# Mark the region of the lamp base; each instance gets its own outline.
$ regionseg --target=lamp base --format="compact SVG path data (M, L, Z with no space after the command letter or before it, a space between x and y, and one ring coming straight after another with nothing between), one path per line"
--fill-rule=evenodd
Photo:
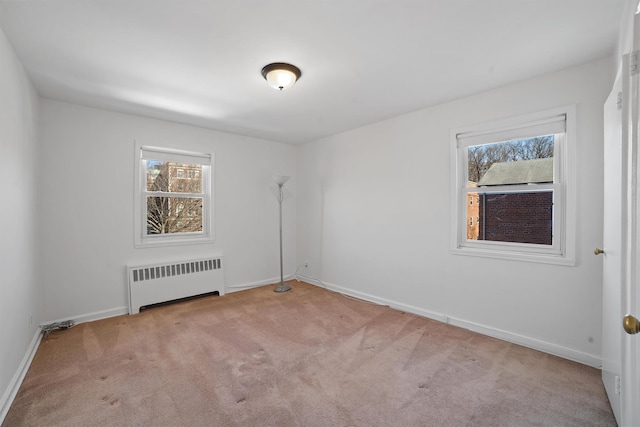
M283 283L279 284L274 290L274 292L286 292L292 289L291 288L291 287Z

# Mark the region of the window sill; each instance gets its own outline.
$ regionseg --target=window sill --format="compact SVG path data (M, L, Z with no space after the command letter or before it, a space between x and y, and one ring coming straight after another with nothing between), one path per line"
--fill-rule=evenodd
M183 237L168 237L164 236L159 238L153 238L137 239L134 243L135 248L167 247L168 246L179 246L211 243L214 241L213 237L191 237L187 238Z
M452 249L452 254L457 255L471 256L498 259L549 264L568 266L575 266L576 262L574 258L570 258L565 255L530 253L490 249L484 249L464 247Z

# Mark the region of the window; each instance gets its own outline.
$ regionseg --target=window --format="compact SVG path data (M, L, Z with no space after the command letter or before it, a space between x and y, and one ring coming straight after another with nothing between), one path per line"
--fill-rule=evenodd
M136 145L137 165L135 239L136 246L156 246L206 242L212 240L211 175L212 155L157 147Z
M452 151L454 194L452 205L455 221L452 227L453 253L574 265L574 228L568 225L567 217L575 217L573 166L574 149L573 136L574 106L492 123L479 127L452 131ZM467 203L475 198L477 204Z

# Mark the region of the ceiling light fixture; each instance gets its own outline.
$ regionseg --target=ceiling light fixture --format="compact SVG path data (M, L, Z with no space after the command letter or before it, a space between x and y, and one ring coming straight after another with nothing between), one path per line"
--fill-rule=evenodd
M283 90L292 87L301 76L301 72L299 68L293 65L285 63L272 63L265 66L262 70L262 75L265 79L274 89Z

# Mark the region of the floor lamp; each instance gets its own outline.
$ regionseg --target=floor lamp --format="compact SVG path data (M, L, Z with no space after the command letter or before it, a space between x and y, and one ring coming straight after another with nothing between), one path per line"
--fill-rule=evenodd
M282 231L282 205L284 196L283 191L283 187L285 183L289 180L289 176L276 175L273 178L278 187L277 199L279 204L279 227L280 249L280 284L273 290L276 292L285 292L291 290L290 286L284 284L283 275L283 254Z

